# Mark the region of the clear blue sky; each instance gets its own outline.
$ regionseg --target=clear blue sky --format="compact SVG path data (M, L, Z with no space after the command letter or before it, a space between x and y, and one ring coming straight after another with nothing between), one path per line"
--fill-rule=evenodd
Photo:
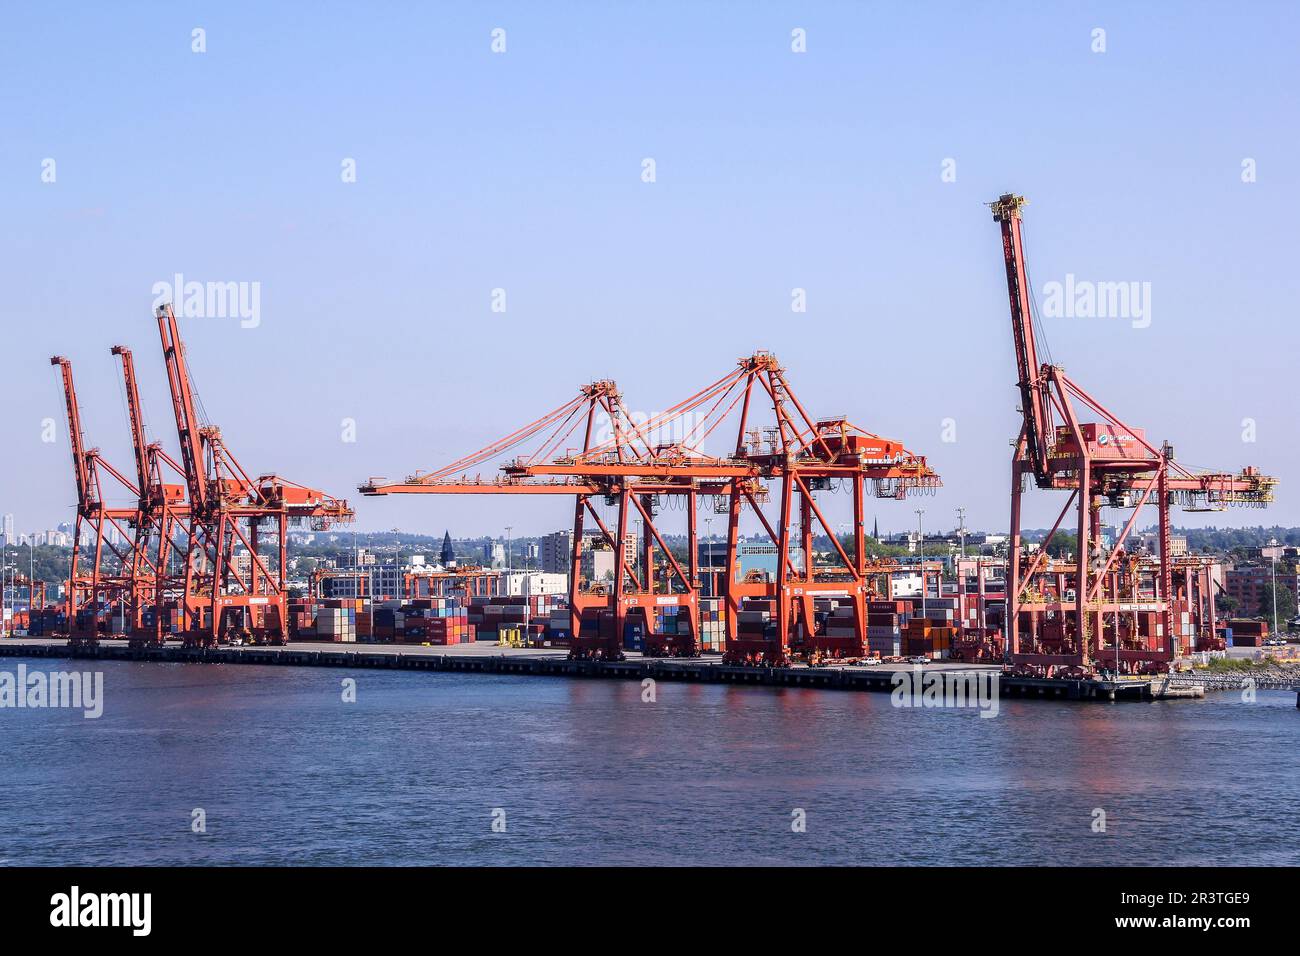
M775 350L812 412L840 412L931 457L947 488L924 503L934 527L950 527L959 504L973 527L1003 528L1017 396L998 232L983 203L1010 189L1030 196L1025 226L1036 284L1065 277L1152 283L1152 324L1058 318L1045 323L1055 359L1128 421L1175 443L1185 463L1232 468L1254 463L1284 478L1276 508L1211 516L1216 523L1300 522L1293 491L1300 461L1294 418L1300 139L1295 7L1289 4L794 3L262 4L258 3L9 4L0 21L0 147L4 416L0 507L25 531L69 519L74 494L52 353L74 359L90 441L129 469L128 434L111 344L135 347L153 435L175 445L151 305L153 284L181 271L188 279L261 283L261 325L247 330L232 318L185 321L195 379L209 414L248 469L278 473L355 499L360 528L472 534L545 532L568 522L572 506L548 499L359 498L357 481L436 467L559 404L592 377L617 378L632 409L659 410L719 376L754 348ZM912 526L914 505L885 501L872 509L886 530ZM1059 500L1035 494L1027 523L1046 523ZM807 289L808 313L790 313L791 288ZM44 417L59 421L58 444L40 442ZM489 311L494 287L507 289L507 314ZM807 30L807 54L789 50L794 27ZM657 160L657 183L640 181L642 158ZM340 442L341 419L356 419L357 442ZM506 29L507 53L492 54L490 31ZM190 52L193 28L206 29L207 53ZM355 158L358 182L341 182L340 163ZM1256 160L1257 182L1241 182L1242 159ZM941 442L943 419L956 419L957 442ZM1257 421L1257 442L1242 442L1242 419ZM56 160L56 183L41 182L43 159ZM1095 27L1106 29L1106 53L1091 52ZM940 180L944 159L956 159L956 182Z

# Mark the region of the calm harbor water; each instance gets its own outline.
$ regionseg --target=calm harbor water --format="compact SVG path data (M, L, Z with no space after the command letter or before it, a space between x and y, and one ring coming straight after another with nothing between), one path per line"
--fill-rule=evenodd
M104 715L89 721L77 710L0 710L0 757L6 780L0 790L0 861L9 864L981 864L1298 864L1294 822L1300 814L1300 715L1289 693L1262 691L1251 705L1235 694L1155 704L1083 704L1003 700L999 717L981 720L976 711L894 709L887 694L660 684L656 703L642 703L640 685L631 682L303 668L104 662ZM58 670L74 662L9 659L0 669ZM357 702L342 703L341 680L357 680ZM195 807L205 810L207 833L190 832ZM807 831L791 832L793 809L806 812ZM1106 833L1093 833L1094 809L1106 812ZM495 809L505 811L505 833L492 832Z

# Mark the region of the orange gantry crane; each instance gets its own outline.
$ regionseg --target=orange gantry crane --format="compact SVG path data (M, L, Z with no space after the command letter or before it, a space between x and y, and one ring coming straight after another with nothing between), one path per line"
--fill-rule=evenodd
M78 500L73 552L67 588L68 629L73 642L93 643L114 614L134 644L159 644L171 633L192 644L211 645L237 633L259 642L282 643L288 627L287 534L291 525L307 521L318 531L354 516L346 501L271 474L251 478L229 451L217 428L200 421L185 351L171 306L156 311L181 450L179 462L146 437L133 356L129 348L114 345L112 351L121 361L136 472L134 481L108 464L96 449L86 449L70 361L58 356L50 361L61 368ZM129 509L106 505L101 474L110 475L135 502ZM84 537L94 533L94 562L88 572L79 565ZM276 559L262 547L267 525L275 535Z
M49 362L60 369L77 497L71 560L66 593L67 626L72 644L91 644L96 641L101 625L108 626L114 614L125 616L127 605L133 601L131 568L135 565L132 528L136 517L136 508L111 507L106 501L103 475L108 475L125 494L138 498L138 490L127 477L106 461L98 449L86 446L71 362L63 356L53 356ZM88 538L93 542L89 570L81 566L82 552Z
M1213 602L1203 569L1177 568L1170 546L1169 505L1178 504L1189 510L1219 510L1230 505L1262 507L1272 500L1277 481L1248 466L1239 473L1194 472L1178 464L1168 441L1157 447L1148 441L1143 430L1123 423L1069 377L1061 366L1039 361L1040 332L1036 326L1022 236L1023 197L1007 193L990 205L1001 230L1023 419L1012 462L1010 549L1008 576L1008 655L1017 672L1047 676L1074 676L1092 673L1098 666L1123 672L1165 671L1191 634L1182 625L1181 612L1191 612ZM1025 483L1031 475L1038 488L1070 492L1067 501L1036 555L1022 554L1021 499ZM1157 508L1160 543L1159 561L1137 561L1127 544L1139 511L1150 503ZM1079 546L1072 562L1050 561L1047 549L1073 506ZM1100 510L1103 506L1134 509L1107 555L1102 546ZM1183 571L1183 581L1175 588L1174 570Z
M164 623L168 616L170 596L177 593L182 579L172 571L172 556L182 549L176 538L184 529L188 513L184 483L165 480L164 466L183 478L180 466L162 448L161 443L147 441L133 354L129 348L116 344L110 352L120 358L136 471L136 484L139 492L134 527L135 534L130 575L131 614L127 633L133 645L160 645L165 639ZM152 619L145 625L146 609L152 609Z
M353 512L346 501L268 473L254 478L241 466L224 441L219 428L200 420L186 354L173 308L165 304L156 313L181 451L180 469L187 486L185 551L176 607L178 631L188 643L211 645L237 633L250 636L256 642L282 643L288 630L287 535L291 523L309 522L315 531L352 520ZM263 551L261 536L267 524L275 536L277 555L273 562ZM247 562L236 562L236 545L244 547Z
M688 398L638 425L628 413L616 383L604 379L583 387L573 399L513 433L433 473L418 473L397 484L374 478L359 487L363 494L522 494L571 495L575 498L569 596L573 657L621 660L624 630L630 625L642 629L647 654L698 654L700 576L697 511L707 504L727 521L724 595L727 605L727 658L740 663L782 663L793 654L856 657L865 652L867 599L875 572L865 549L864 497L869 493L894 498L937 488L940 479L924 460L897 443L860 429L842 418L812 419L794 394L783 369L771 353L759 352L740 360L734 370ZM777 553L777 573L772 581L747 580L739 574L740 522L747 508L752 511ZM615 552L612 586L582 587L587 520L596 525L597 539ZM845 487L853 497L853 548L845 550L816 500L817 493ZM854 610L848 634L829 635L816 619L815 602L820 595L847 598ZM687 550L684 561L668 545L659 515L675 510L685 511ZM818 524L827 533L842 567L831 573L814 567L812 544ZM469 471L541 438L533 453L508 460L494 479L469 478ZM736 415L735 431L720 455L704 452L703 443ZM751 421L761 404L771 410L774 423L756 428ZM775 523L764 512L771 486L777 489L779 505ZM615 512L612 520L603 519L596 505L602 501ZM660 628L664 614L675 616L676 628ZM639 524L639 534L628 534L631 521ZM580 434L580 448L566 446Z

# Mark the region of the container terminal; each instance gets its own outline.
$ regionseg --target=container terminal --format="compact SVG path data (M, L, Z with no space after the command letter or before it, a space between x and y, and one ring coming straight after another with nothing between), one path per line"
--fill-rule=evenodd
M313 663L627 676L824 686L875 686L904 665L993 669L1020 691L1090 699L1192 695L1172 674L1188 656L1222 654L1230 643L1264 643L1266 627L1217 619L1214 600L1224 569L1212 558L1174 552L1170 507L1196 512L1268 505L1278 481L1249 466L1236 472L1192 470L1178 463L1171 441L1154 442L1038 353L1043 343L1021 236L1024 197L1006 193L989 205L1002 238L1021 424L1011 441L1009 558L962 557L950 582L939 562L884 560L867 549L867 498L905 500L933 493L942 480L924 455L840 417L811 417L775 354L759 350L742 358L716 380L643 422L636 419L614 380L583 384L569 400L469 455L397 482L372 477L358 486L362 495L557 495L573 501L573 528L548 539L556 572L514 579L485 567L396 568L387 582L337 568L314 573L307 595L292 596L287 582L289 529L327 530L355 519L348 501L280 476L246 470L216 425L202 417L174 310L163 305L156 315L179 452L146 434L132 349L116 345L130 425L134 467L118 469L85 439L70 359L53 357L63 387L77 501L71 562L61 600L32 590L24 643L5 643L2 652L167 659ZM1047 539L1032 548L1022 539L1021 501L1031 485L1064 501ZM775 560L770 574L741 571L742 520L759 525ZM853 511L844 537L822 508L830 494L844 495ZM1145 507L1157 509L1156 548L1137 545L1136 519ZM1101 507L1132 510L1113 540L1102 537ZM1064 527L1078 536L1073 555L1054 557L1049 546ZM702 551L700 521L724 527L723 541ZM830 559L817 560L815 537L831 543ZM667 540L685 535L684 558ZM127 508L105 504L113 496L130 498Z

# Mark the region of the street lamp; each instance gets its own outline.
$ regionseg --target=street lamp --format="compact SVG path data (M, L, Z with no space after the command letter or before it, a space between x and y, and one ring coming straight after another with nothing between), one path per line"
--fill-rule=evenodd
M6 560L3 568L0 572L0 635L7 636L13 636L13 620L5 612L11 608L16 610L17 595L16 590L16 579L17 563ZM9 584L7 591L4 590L4 571L7 571Z
M1277 538L1270 538L1269 545L1272 552L1271 570L1274 634L1278 634L1280 630L1278 624L1276 581L1277 553Z
M507 565L507 572L509 573L512 569L512 551L511 538L512 526L504 526L507 533L507 547L506 551Z
M965 546L966 528L964 522L965 507L958 507L956 510L959 520L958 531L960 539L960 555L963 560L966 556L965 551Z
M404 583L402 579L400 560L400 529L395 528L391 529L395 536L394 580L394 593L393 597L399 601L404 599L403 588Z
M636 544L636 552L634 557L634 561L630 562L631 566L637 568L639 574L646 575L643 558L644 541L646 536L644 519L638 517L636 519L637 528L635 546ZM625 547L624 543L620 543L620 548Z
M922 521L924 513L924 509L916 509L916 513L918 517L918 552L920 560L920 570L922 606L922 619L925 620L927 616L926 601L926 580L924 564L924 548L923 525Z
M361 568L359 560L359 552L357 531L353 531L354 556L353 569L354 593L354 597L359 598L363 597L363 581Z
M710 596L716 596L715 591L716 578L713 563L713 546L711 530L712 517L705 517L706 530L708 565L708 571L710 586Z

